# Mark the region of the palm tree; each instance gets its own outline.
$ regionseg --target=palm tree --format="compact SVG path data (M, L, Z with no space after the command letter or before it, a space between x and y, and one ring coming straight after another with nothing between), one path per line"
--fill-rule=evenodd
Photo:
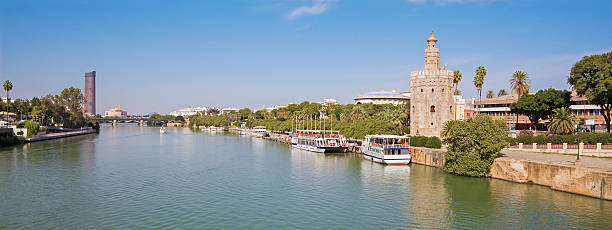
M12 83L8 80L6 80L3 85L3 87L7 94L7 114L6 112L7 120L7 124L8 122L9 114L8 116L9 110L9 102L10 104L9 91L10 91L14 88L13 87Z
M497 95L498 97L507 95L508 93L504 90L506 89L500 89Z
M455 86L455 91L459 90L458 89L458 84L461 80L462 79L462 75L459 70L455 70L453 74L453 82Z
M563 107L561 108L557 108L553 110L553 118L551 122L549 128L550 126L549 132L551 133L563 135L566 134L572 134L575 130L575 117L567 107Z
M479 66L476 71L476 74L473 81L474 85L477 89L477 90L479 97L479 105L481 101L481 96L482 86L484 83L484 79L487 73L486 69L482 66ZM478 114L479 112L481 110L478 110Z
M526 72L520 70L513 73L511 78L509 81L511 86L511 90L513 93L516 92L519 100L524 94L528 93L530 88L531 82ZM519 119L519 114L517 112L517 124Z
M513 73L511 79L509 80L511 87L512 93L516 92L517 93L519 98L523 96L524 94L528 93L530 88L531 82L529 78L527 73L519 70Z
M493 90L489 90L487 93L486 98L489 99L494 97L495 96Z

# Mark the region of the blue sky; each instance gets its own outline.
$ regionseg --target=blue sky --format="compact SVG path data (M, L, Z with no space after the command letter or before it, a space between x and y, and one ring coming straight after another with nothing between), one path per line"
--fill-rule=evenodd
M509 89L508 79L513 71L524 70L530 74L534 90L551 87L567 89L566 78L572 65L583 56L612 51L612 1L467 0L381 0L374 1L342 0L303 0L139 1L16 1L0 0L0 80L10 79L14 84L13 97L29 98L58 92L67 86L84 87L83 74L88 71L97 70L97 112L101 113L119 104L130 113L168 112L186 106L251 107L335 98L342 103L352 103L355 96L374 90L409 90L409 71L423 69L423 52L430 32L435 31L441 53L441 64L463 72L464 78L459 87L465 97L474 97L476 93L472 81L476 67L483 64L488 71L483 90Z

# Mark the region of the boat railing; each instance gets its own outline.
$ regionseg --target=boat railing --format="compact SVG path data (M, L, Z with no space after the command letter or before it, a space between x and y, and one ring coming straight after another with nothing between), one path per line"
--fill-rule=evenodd
M408 148L411 146L407 143L397 144L383 144L373 143L369 143L369 146L373 146L383 148Z

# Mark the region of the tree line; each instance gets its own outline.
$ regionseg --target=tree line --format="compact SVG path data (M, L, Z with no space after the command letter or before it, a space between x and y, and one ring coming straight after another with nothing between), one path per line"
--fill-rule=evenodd
M317 103L305 102L298 104L291 104L286 107L275 109L270 111L260 110L254 112L247 108L234 112L211 116L195 115L189 117L191 127L208 126L228 126L232 125L240 127L243 123L246 127L265 126L270 130L281 131L287 132L298 129L332 129L340 131L349 138L362 138L366 135L373 134L408 134L409 108L407 104L396 105L388 104L345 104L347 105L334 104L327 106Z

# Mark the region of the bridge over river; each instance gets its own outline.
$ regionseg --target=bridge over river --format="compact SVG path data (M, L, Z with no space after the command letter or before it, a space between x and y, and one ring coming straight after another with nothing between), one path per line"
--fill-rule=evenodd
M99 122L100 123L112 123L114 127L115 126L119 123L139 123L140 127L144 125L144 122L151 121L156 121L156 122L160 121L166 123L171 119L161 118L140 117L98 117L93 119Z

